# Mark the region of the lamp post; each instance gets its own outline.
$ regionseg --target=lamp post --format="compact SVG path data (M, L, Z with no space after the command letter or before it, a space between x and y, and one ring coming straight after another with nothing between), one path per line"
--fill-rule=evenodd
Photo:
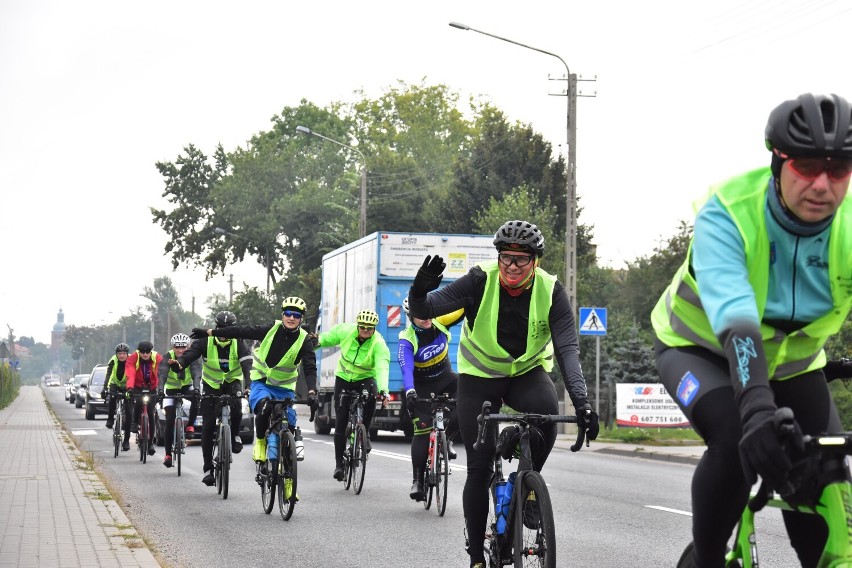
M303 134L312 135L337 145L351 150L357 153L360 157L362 161L362 166L360 178L360 206L359 229L359 238L366 236L367 201L366 184L367 178L366 163L366 159L364 155L358 148L327 137L312 130L304 126L300 125L296 127L296 131Z
M568 84L567 89L567 133L568 155L568 172L565 246L566 280L570 304L576 321L577 314L576 293L576 218L577 214L576 205L576 77L572 75L566 62L557 54L476 29L457 22L450 22L449 26L466 31L471 31L497 39L557 58L565 66Z
M270 260L269 249L264 244L263 246L265 257L266 279L266 292L268 296L270 292L270 276L271 272L270 267ZM251 243L251 240L241 235L231 232L219 227L214 228L214 233L221 235L228 235L245 241Z

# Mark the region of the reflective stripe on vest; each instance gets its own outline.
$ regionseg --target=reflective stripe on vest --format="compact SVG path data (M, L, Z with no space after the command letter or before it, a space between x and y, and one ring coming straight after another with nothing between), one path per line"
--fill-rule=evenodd
M468 321L464 322L458 349L458 372L486 378L509 377L520 375L540 365L548 372L553 369L553 347L549 324L549 315L556 278L540 268L535 268L536 273L531 291L529 318L527 333L526 352L516 359L507 353L497 342L497 323L500 295L499 270L496 260L479 265L486 274L485 290L477 314L473 330L470 330Z
M229 350L229 358L220 360L217 342L215 337L208 337L207 356L203 361L202 379L209 385L214 388L221 388L221 385L226 382L230 383L239 379L242 375L242 370L239 361L237 347L238 340L230 339ZM227 363L229 370L225 372L222 368L222 363Z
M273 326L266 335L261 343L253 352L253 365L251 373L252 381L265 379L267 384L273 386L294 389L297 381L298 373L298 366L295 361L299 354L307 334L304 329L299 328L299 336L293 344L274 367L270 367L265 363L275 335L284 324L279 320Z
M852 306L852 256L849 252L850 236L852 232L852 203L847 197L835 214L830 230L828 254L830 282L834 308L824 315L795 332L787 334L764 323L760 326L770 378L785 379L825 366L823 346L828 338L839 331ZM762 318L766 306L769 282L770 248L766 224L766 194L771 173L769 168L761 168L725 182L716 189L716 195L733 220L743 240L750 285L754 291L758 314ZM675 275L670 285L653 310L651 319L657 337L665 344L671 346L700 346L724 357L724 352L713 332L700 300L697 284L689 269L692 247L690 242L687 258Z

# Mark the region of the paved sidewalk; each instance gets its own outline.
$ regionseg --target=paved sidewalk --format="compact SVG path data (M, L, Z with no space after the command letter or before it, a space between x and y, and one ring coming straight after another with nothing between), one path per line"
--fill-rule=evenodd
M8 407L0 411L0 567L49 567L78 566L155 568L160 566L124 514L51 413L40 387L22 386L18 398Z

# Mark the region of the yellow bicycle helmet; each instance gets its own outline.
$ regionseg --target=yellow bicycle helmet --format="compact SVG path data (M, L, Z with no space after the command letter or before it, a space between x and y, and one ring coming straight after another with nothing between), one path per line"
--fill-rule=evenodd
M379 317L377 313L371 310L362 310L357 314L356 319L356 324L361 325L375 327L379 322Z
M302 299L298 297L286 297L282 302L281 307L282 311L289 309L294 309L299 311L304 314L306 312L307 308L306 302Z

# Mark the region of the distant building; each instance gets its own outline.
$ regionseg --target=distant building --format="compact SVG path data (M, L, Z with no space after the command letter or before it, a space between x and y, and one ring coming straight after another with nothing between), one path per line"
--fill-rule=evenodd
M64 314L61 306L57 314L57 320L52 329L51 336L51 344L50 348L52 352L58 351L64 343L64 337L66 330L66 325L64 321Z

